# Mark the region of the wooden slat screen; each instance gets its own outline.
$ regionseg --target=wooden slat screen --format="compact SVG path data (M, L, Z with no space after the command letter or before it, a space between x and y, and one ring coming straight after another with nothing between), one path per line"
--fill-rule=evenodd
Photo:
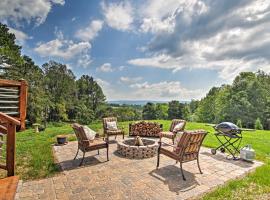
M26 81L24 80L16 81L10 80L0 79L0 112L1 112L8 115L20 120L21 124L20 129L23 130L25 129L26 109L27 101L27 92L28 86Z

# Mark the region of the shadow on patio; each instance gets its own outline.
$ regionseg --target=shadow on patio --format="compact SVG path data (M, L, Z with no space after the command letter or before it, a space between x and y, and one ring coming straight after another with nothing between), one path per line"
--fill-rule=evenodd
M181 175L180 168L174 165L169 165L164 167L163 167L154 170L149 173L151 176L164 183L164 185L168 185L168 189L172 192L174 192L177 194L179 194L181 192L185 192L194 188L199 184L195 179L195 178L194 174L187 171L183 170L185 174L187 180L185 181L183 180Z
M92 155L89 155L88 157L87 153L82 166L79 166L80 163L82 159L82 157L78 156L77 159L73 160L65 160L61 162L58 163L59 166L62 171L66 171L80 168L93 166L108 162L104 156L105 159L102 158L100 159L97 158Z
M227 159L225 155L227 154L218 153L215 155L214 155L209 152L207 152L203 151L205 152L201 152L201 154L208 156L218 161L220 161L231 164L235 165L242 168L251 168L254 164L255 163L251 162L244 161L240 159L239 160Z

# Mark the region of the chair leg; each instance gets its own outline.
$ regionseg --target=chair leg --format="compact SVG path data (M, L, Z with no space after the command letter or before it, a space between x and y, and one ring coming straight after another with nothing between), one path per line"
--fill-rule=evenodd
M117 135L115 135L115 141L117 139Z
M125 136L123 132L123 138L124 140L124 136Z
M160 158L160 153L158 149L157 162L156 170L157 169L159 168Z
M85 156L85 150L83 153L83 157L79 165L80 166L81 166L84 160Z
M183 180L186 181L186 179L184 175L182 166L182 162L180 162L180 167Z
M109 146L107 146L107 161L109 161Z
M203 172L201 170L199 162L199 157L197 157L197 162L198 168L201 174L203 174Z
M77 152L73 160L75 160L79 152L79 148L78 146Z
M100 154L99 149L97 150L98 152L98 156Z

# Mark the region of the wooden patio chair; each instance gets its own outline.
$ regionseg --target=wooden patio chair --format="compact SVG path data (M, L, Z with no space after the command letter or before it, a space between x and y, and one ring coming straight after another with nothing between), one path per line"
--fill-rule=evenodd
M117 136L118 135L122 135L122 136L124 140L124 135L125 135L124 131L121 129L117 128L117 130L112 130L108 129L107 124L107 122L115 122L117 125L117 118L115 117L106 117L108 118L103 118L103 125L104 135L106 135L109 140L109 136L114 135L115 135L115 140Z
M173 144L174 144L175 138L177 133L180 132L184 131L186 123L186 121L181 119L173 119L170 127L169 131L163 131L159 133L160 139L163 137L167 138L172 139ZM181 123L181 127L176 130L174 130L175 126L179 124Z
M163 142L159 141L158 155L157 158L157 168L158 170L160 159L160 154L163 154L177 161L175 163L180 162L180 166L183 179L183 180L187 180L186 179L183 172L182 165L183 163L195 160L197 160L197 165L200 172L202 175L202 172L199 163L199 151L202 143L204 139L207 134L207 132L203 130L196 130L192 131L184 131L184 132L181 138L177 141L176 145L167 144ZM170 145L168 146L174 147L172 151L167 148L164 147L163 144Z
M108 139L96 138L94 140L90 140L87 138L83 128L84 127L79 124L75 123L71 125L74 131L78 141L78 149L74 159L75 161L80 149L83 153L83 157L82 160L79 165L80 166L81 166L83 162L85 157L85 153L88 152L96 150L98 151L98 156L99 154L99 149L107 149L107 161L109 161L109 155L108 157L109 149L109 144L107 140Z

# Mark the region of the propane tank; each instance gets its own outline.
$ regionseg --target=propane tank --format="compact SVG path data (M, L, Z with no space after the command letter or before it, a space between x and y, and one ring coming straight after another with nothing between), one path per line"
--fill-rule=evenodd
M240 158L246 161L250 161L251 162L253 161L255 157L255 153L254 149L252 149L251 145L247 145L241 149L240 152Z

